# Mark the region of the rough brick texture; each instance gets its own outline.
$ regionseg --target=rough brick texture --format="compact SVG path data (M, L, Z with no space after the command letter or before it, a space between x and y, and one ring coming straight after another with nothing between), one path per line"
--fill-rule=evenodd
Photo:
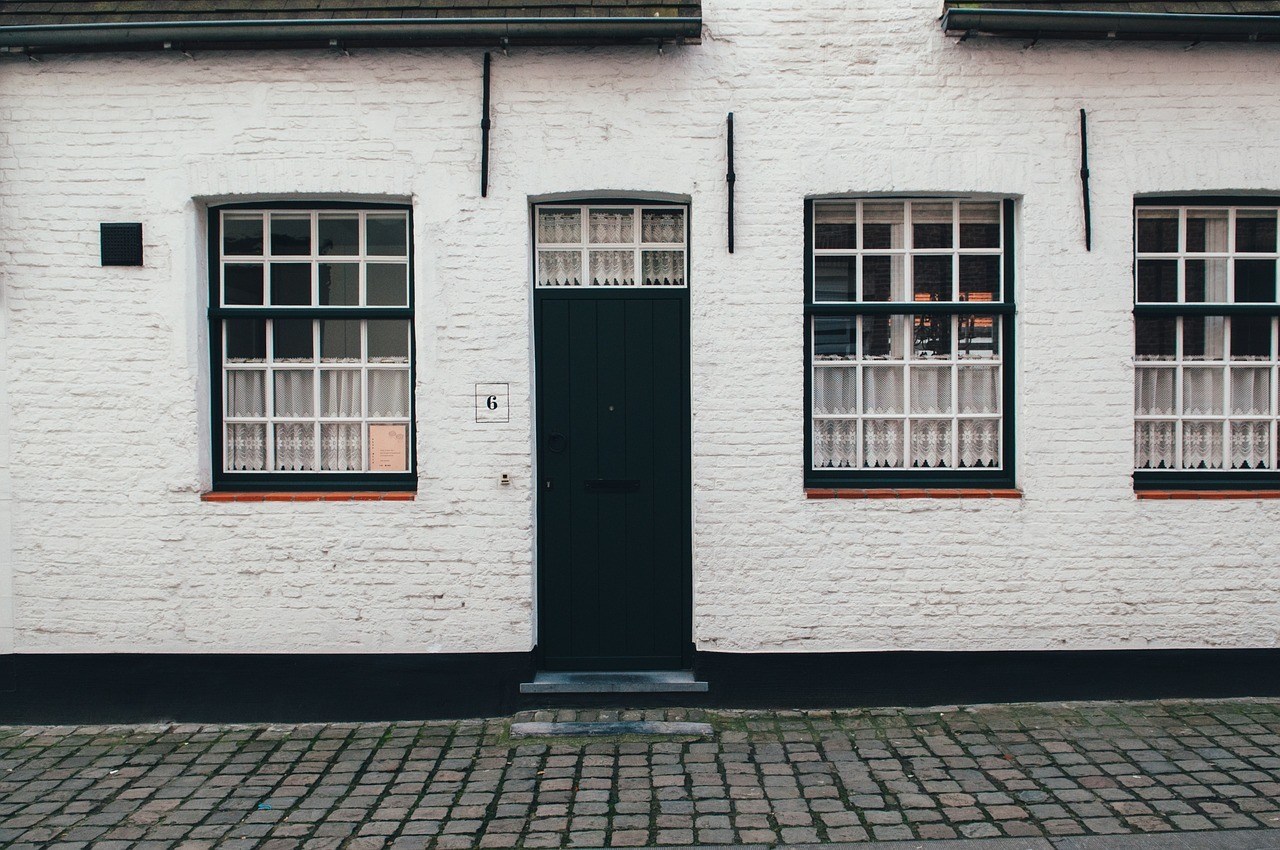
M8 58L0 62L0 366L11 409L0 452L11 459L14 503L0 502L13 559L15 647L22 651L524 651L534 643L528 198L544 193L663 191L692 197L695 641L712 650L998 649L1275 646L1278 637L1277 500L1136 500L1132 488L1132 206L1135 193L1205 191L1280 192L1280 121L1271 48L1243 45L1037 44L947 39L939 29L937 0L724 0L706 4L707 34L701 47L515 50L494 56L491 196L479 198L480 51L378 51ZM806 499L802 473L802 200L807 194L982 193L1018 197L1018 499ZM414 502L203 503L209 481L203 205L212 200L302 196L412 200L416 211L419 489ZM100 268L98 222L137 220L145 222L145 268ZM1090 109L1094 251L1084 251L1076 137L1079 107ZM724 118L734 110L737 130L737 253L725 251ZM511 423L483 426L473 421L473 383L511 382Z

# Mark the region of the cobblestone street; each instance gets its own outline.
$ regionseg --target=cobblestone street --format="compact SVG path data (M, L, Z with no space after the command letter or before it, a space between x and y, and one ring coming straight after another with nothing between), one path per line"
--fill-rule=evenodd
M447 848L809 843L995 836L1057 836L1280 827L1280 699L1206 702L1096 703L804 712L602 711L525 712L517 720L667 719L708 721L717 731L709 739L511 739L510 718L451 722L266 726L0 727L0 846L25 847Z

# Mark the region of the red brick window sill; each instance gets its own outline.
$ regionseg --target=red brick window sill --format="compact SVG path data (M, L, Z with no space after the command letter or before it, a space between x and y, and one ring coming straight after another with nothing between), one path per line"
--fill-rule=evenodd
M291 492L283 491L253 492L217 491L201 493L201 500L207 502L360 502L383 501L414 501L416 494L411 491L343 491Z
M805 493L808 499L895 499L918 498L953 499L975 499L980 498L1015 499L1022 498L1022 490L1009 488L1005 489L963 488L945 489L891 488L806 488Z
M1280 499L1280 490L1140 490L1135 492L1136 497L1141 500L1216 500L1239 499Z

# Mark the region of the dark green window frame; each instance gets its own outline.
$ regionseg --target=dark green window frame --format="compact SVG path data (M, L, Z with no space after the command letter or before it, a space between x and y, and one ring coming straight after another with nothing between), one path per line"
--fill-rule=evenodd
M405 204L297 201L293 202L238 203L213 206L208 209L209 306L207 310L210 366L212 484L215 491L282 491L305 492L330 491L414 491L417 487L416 427L416 356L413 218L412 208ZM406 471L297 472L274 470L242 472L226 470L224 390L223 386L224 356L223 322L238 319L399 320L408 322L408 417L406 440ZM399 306L269 306L271 282L264 277L263 306L224 305L222 281L223 245L222 219L224 213L248 212L293 213L391 212L404 213L406 220L407 303ZM369 454L367 431L362 434L362 453ZM264 439L273 439L268 424ZM362 422L381 417L361 416ZM369 249L361 246L361 256ZM334 256L336 262L347 257Z
M1014 397L1016 368L1015 249L1015 208L1013 199L989 199L958 196L806 199L804 206L804 483L808 488L873 488L877 487L940 488L1011 488L1016 486L1016 455ZM1002 330L999 343L1001 374L999 382L1000 438L1000 468L814 468L814 319L824 317L879 317L896 315L935 317L998 316ZM1001 298L990 301L849 301L841 303L815 299L815 203L843 201L874 202L998 202L1003 239L1002 246ZM858 387L859 399L864 388Z
M1139 431L1144 421L1166 420L1178 423L1178 429L1197 418L1182 400L1185 369L1225 370L1220 390L1229 393L1233 370L1277 369L1274 353L1280 334L1276 327L1280 314L1280 277L1276 268L1280 251L1272 223L1271 252L1230 242L1234 224L1227 228L1223 249L1210 249L1206 225L1197 224L1195 239L1207 240L1201 245L1193 245L1187 222L1191 211L1267 208L1280 212L1280 196L1183 195L1142 197L1134 200L1133 249L1135 398L1133 483L1135 491L1164 490L1280 490L1280 471L1277 467L1276 423L1280 408L1273 376L1269 392L1270 412L1266 415L1239 412L1223 397L1221 415L1208 414L1208 418L1222 419L1228 431L1222 442L1222 468L1181 468L1177 465L1164 469L1140 468ZM1251 294L1232 300L1229 293L1218 299L1210 297L1206 260L1222 262L1222 273L1235 280L1235 261L1251 264L1270 262L1272 295L1268 301ZM1270 469L1232 469L1230 426L1235 420L1271 420ZM1235 358L1234 319L1257 321L1270 319L1271 359L1262 362ZM1188 321L1223 318L1223 353L1211 359L1204 350L1197 359L1188 357L1183 343ZM1166 414L1151 413L1140 400L1139 375L1143 369L1165 369L1173 372L1172 406ZM1154 250L1156 221L1140 230L1140 216L1157 213L1155 208L1165 208L1178 223L1159 247L1173 250ZM1173 329L1171 360L1140 354L1139 349L1160 345L1155 338L1160 327ZM1197 263L1195 283L1205 291L1191 295L1188 263ZM1181 458L1185 449L1179 429L1172 438ZM1173 274L1162 284L1159 265L1167 266Z

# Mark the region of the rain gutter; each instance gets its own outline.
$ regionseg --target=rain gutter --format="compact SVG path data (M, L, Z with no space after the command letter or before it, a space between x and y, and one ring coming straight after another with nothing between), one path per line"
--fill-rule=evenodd
M943 14L942 25L946 33L964 37L983 36L1040 39L1090 39L1263 42L1280 40L1280 16L1243 14L1204 14L969 8L950 8Z
M651 43L696 42L701 38L701 17L656 16L652 17L490 18L268 20L100 23L0 26L0 52L19 53L123 51L178 49L298 49L332 47L388 47L550 45L598 45Z

